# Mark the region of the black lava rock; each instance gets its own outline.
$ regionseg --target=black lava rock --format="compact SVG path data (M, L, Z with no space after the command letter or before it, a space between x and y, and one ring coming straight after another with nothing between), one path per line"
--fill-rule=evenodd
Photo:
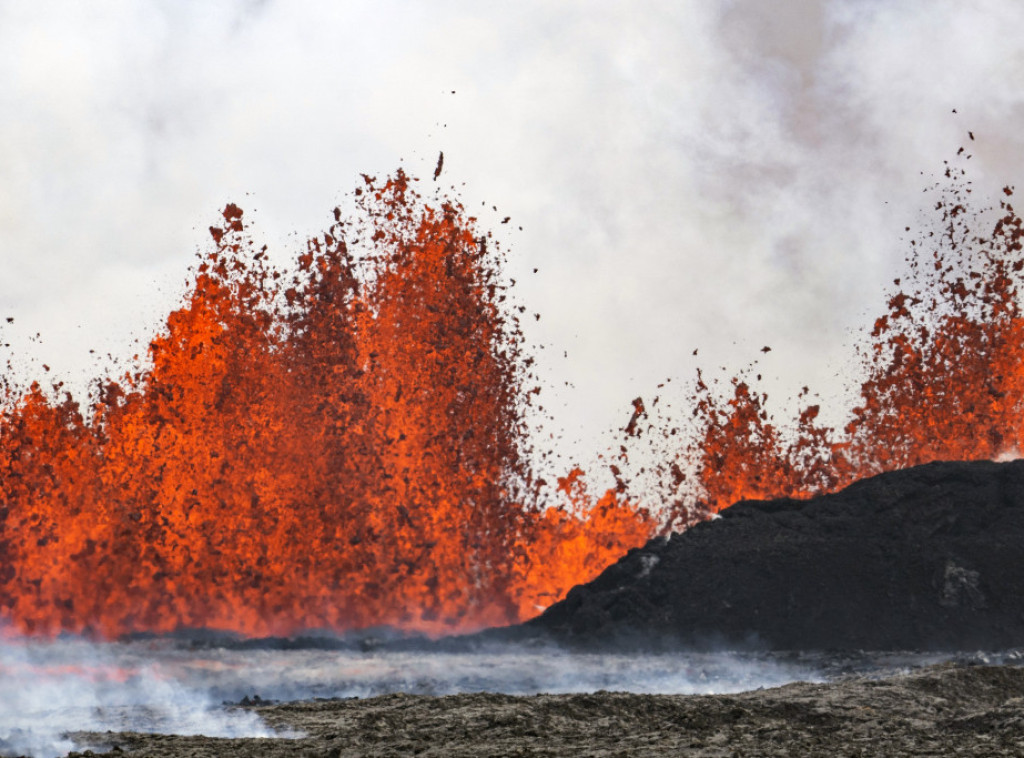
M548 639L573 648L653 649L735 647L806 650L954 650L997 649L1024 645L1024 461L1007 462L943 462L887 473L854 483L840 492L803 501L790 499L738 502L712 520L630 552L590 583L576 587L539 617L503 635L507 639Z

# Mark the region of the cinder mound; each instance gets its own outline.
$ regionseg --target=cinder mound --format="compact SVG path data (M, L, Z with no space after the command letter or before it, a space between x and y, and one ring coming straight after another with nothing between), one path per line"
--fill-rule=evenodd
M930 649L934 650L995 649L1024 645L1024 461L935 463L865 479L839 492L803 501L789 499L741 502L721 512L721 517L631 551L591 583L575 587L564 600L511 634L516 638L546 637L571 647L657 648L731 646L753 646L774 649Z

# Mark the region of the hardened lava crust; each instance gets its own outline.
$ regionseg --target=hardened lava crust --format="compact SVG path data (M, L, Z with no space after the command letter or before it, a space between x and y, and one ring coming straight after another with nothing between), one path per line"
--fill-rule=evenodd
M178 758L182 756L330 756L337 758L361 756L649 756L829 756L908 755L1018 756L1024 751L1024 669L1014 666L970 666L944 664L880 679L859 676L826 683L798 683L734 695L679 696L598 692L593 694L516 696L480 693L435 697L398 694L366 699L323 700L271 705L252 703L242 706L259 714L270 726L302 737L231 739L127 733L70 735L81 745L91 744L93 751L152 758Z
M805 500L784 499L736 503L714 519L633 550L591 582L574 588L566 598L526 625L497 634L516 639L545 638L572 648L648 649L746 647L774 650L995 650L1021 646L1024 637L1024 461L1002 462L939 462L882 474L854 483L842 491Z

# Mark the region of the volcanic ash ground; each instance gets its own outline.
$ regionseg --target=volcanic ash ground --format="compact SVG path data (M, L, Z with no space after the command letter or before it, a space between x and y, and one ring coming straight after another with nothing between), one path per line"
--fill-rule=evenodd
M824 684L799 683L735 695L673 696L599 692L595 694L515 696L479 693L437 698L399 694L367 699L309 701L289 704L247 706L276 728L302 731L306 736L290 739L214 739L203 737L171 737L125 733L75 735L80 740L135 756L169 757L188 756L506 756L617 755L640 756L819 756L916 755L1017 756L1024 750L1024 719L1021 715L1024 670L1015 667L943 665L883 679L860 677Z

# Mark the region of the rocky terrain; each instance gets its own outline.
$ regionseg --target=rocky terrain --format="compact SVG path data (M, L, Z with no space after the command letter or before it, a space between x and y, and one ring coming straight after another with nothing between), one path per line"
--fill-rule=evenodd
M938 463L882 474L856 483L839 492L803 501L789 499L737 503L710 521L632 551L594 581L578 587L536 619L517 629L489 634L517 639L546 638L573 648L654 649L736 647L801 650L1000 649L1024 645L1024 461Z
M735 695L673 696L598 692L593 694L516 696L492 694L470 694L441 697L390 695L367 699L323 700L281 704L244 704L282 732L304 735L278 739L227 739L122 733L73 735L78 744L91 744L93 751L152 758L223 756L472 756L828 756L1017 756L1024 753L1024 670L1015 666L971 666L944 664L884 678L853 677L822 684L799 683Z

